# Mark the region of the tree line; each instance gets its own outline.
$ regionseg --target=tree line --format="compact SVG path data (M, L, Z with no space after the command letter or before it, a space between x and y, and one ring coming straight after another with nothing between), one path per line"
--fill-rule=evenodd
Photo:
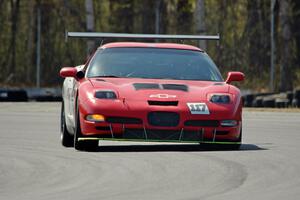
M34 86L36 82L36 76L38 37L38 10L40 10L40 66L41 86L58 86L62 80L57 74L62 66L74 66L84 63L88 54L99 45L101 41L90 41L79 39L65 40L65 31L89 31L127 33L192 34L220 34L221 38L220 42L211 41L207 42L184 41L184 42L199 46L206 50L216 63L225 77L227 72L231 70L243 71L248 79L240 86L254 90L269 91L271 56L271 13L274 17L274 42L275 46L274 73L274 90L279 91L290 90L300 85L300 30L298 26L300 22L300 2L288 0L141 0L7 0L0 0L0 87L11 86ZM275 6L270 7L273 1Z

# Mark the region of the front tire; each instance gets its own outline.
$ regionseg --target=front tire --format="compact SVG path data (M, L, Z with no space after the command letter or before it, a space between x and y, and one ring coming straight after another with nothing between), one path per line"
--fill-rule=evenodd
M82 135L80 124L80 120L79 107L78 102L77 100L76 107L76 121L75 125L76 125L75 129L74 140L74 147L76 150L83 151L95 151L98 146L98 140L79 140L79 138L83 138Z
M61 121L60 125L61 131L60 130L61 134L60 132L61 144L65 147L73 147L73 144L74 136L69 133L67 129L65 118L64 103L65 102L62 102L61 109Z

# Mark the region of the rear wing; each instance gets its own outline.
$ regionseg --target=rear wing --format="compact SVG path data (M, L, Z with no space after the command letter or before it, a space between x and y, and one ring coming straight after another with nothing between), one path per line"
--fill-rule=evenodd
M119 33L112 33L92 32L66 32L66 42L68 38L68 37L81 38L95 38L93 39L99 38L103 39L108 38L117 38L136 39L164 39L185 40L220 40L220 36L218 35L176 35L156 34L139 34Z

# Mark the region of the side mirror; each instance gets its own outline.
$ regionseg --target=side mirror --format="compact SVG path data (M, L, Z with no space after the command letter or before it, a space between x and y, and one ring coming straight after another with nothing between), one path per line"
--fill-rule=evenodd
M60 76L64 78L68 77L72 77L78 80L79 79L80 79L84 77L84 73L81 71L76 71L78 70L74 67L65 67L61 69L60 72Z
M245 75L241 72L228 72L227 78L225 82L228 84L229 84L234 81L243 81L245 77Z

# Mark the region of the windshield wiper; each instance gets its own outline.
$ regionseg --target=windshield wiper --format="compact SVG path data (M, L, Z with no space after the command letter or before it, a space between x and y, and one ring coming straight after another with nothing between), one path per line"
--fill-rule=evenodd
M102 75L100 76L93 76L90 78L96 78L100 77L105 78L122 78L120 76L110 75Z

